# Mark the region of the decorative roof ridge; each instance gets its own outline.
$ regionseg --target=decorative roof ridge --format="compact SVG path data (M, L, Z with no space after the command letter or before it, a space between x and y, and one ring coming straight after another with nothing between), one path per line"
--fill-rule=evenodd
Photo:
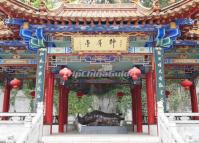
M189 3L190 2L199 2L199 0L181 0L181 1L174 3L161 9L161 12L163 12L177 8L181 6L183 6Z
M133 3L129 4L76 4L62 3L60 6L55 9L50 9L49 8L48 13L54 13L54 15L57 15L67 10L68 11L80 11L78 10L83 11L135 11L139 9L144 9L146 13L147 12L148 12L146 8L142 7L140 7L136 4L131 4Z
M102 10L107 9L128 9L126 8L130 9L134 9L137 8L137 5L135 4L130 3L132 4L127 3L129 4L122 3L118 4L119 3L113 4L73 4L65 3L64 6L64 8L75 9L83 9L87 8L96 9L94 10L99 9L104 9Z

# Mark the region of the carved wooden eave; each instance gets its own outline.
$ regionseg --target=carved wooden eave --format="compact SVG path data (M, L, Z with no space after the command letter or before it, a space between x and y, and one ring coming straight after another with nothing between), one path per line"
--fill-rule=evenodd
M2 21L0 21L0 40L9 40L16 39L20 39L19 36L18 31L20 30L13 28L11 28L3 24L5 23Z
M0 39L4 37L8 37L14 34L12 32L11 29L10 31L8 27L4 25L3 21L0 21Z
M154 24L164 24L177 18L186 18L191 16L191 11L196 13L199 9L199 0L184 0L167 7L159 11L154 11L154 8L147 8L138 3L126 4L95 4L91 5L81 4L76 4L62 3L58 8L51 10L43 10L37 9L16 0L0 0L0 5L1 9L8 11L10 13L9 17L14 18L23 18L27 20L32 23L40 23L38 24L46 23L65 24L74 22L78 24L83 21L86 25L86 22L97 22L101 25L101 22L120 22L133 23L138 24L136 23L147 24L147 23Z
M186 34L185 32L185 36L191 39L198 40L199 40L199 20L198 23L195 24L192 28L193 29L190 29Z

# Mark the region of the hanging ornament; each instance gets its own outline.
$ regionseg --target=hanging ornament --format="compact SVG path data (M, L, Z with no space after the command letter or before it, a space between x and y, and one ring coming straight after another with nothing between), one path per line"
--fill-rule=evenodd
M34 100L35 96L35 91L31 91L30 94L30 95Z
M171 95L170 91L167 90L166 89L165 94L167 98Z
M135 67L134 67L128 71L128 75L134 80L138 80L138 79L141 75L141 70L139 68Z
M80 100L84 95L85 94L81 91L78 91L76 94L77 98Z
M121 92L117 92L117 96L119 100L120 102L122 98L123 98L124 94L124 93L120 91Z
M61 75L63 80L65 81L68 80L69 77L72 76L72 71L71 70L67 68L64 68L60 70L59 75Z
M15 78L14 79L10 81L10 86L11 84L12 88L16 89L20 87L21 85L21 81Z
M187 91L193 83L189 80L187 79L185 79L185 80L181 82L181 84Z

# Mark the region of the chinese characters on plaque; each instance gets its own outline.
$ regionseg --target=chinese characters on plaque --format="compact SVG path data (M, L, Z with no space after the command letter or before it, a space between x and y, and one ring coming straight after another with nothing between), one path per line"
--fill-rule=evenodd
M156 50L154 51L155 59L156 75L156 82L157 90L158 100L164 100L165 96L164 93L165 95L165 84L164 69L164 59L163 54L164 56L163 49L159 47L157 47L153 50Z
M41 102L43 101L44 91L44 80L45 74L44 76L45 71L45 67L46 53L47 52L46 49L42 48L40 49L39 50L38 61L37 74L36 89L35 87L37 101Z
M126 52L128 47L128 38L127 36L123 36L107 35L77 35L73 37L73 48L75 52L115 52Z

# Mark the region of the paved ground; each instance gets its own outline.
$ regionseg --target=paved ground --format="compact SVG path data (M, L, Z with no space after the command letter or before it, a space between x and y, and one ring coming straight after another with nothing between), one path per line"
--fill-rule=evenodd
M66 135L68 134L58 134L60 135L56 134L58 135L44 136L42 139L43 142L46 143L159 143L159 141L158 137L154 136L145 135L141 134L132 134L120 135L116 134L114 135L110 134L104 135L98 135L90 134L84 135L76 134L72 134Z

